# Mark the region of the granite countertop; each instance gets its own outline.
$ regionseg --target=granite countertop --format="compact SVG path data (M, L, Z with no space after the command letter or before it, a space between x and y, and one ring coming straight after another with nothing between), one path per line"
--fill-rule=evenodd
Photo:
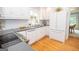
M4 35L5 34L17 32L24 31L28 30L35 29L42 27L48 26L50 25L37 25L33 26L21 28L10 29L4 30L0 30L0 35Z

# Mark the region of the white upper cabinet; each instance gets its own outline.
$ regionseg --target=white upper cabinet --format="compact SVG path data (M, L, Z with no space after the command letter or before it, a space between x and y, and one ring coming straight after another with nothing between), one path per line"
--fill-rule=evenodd
M4 19L28 19L29 15L29 12L30 8L26 7L28 8L22 7L4 7L3 9L4 15L2 15L6 18Z
M56 29L57 27L57 30L65 30L66 28L67 15L68 14L66 9L63 8L59 13L58 11L56 16L58 17L56 18L57 22L56 25L57 23L57 25Z
M61 8L61 11L57 12L56 11L55 12L56 8L53 8L51 13L50 16L50 28L54 30L54 29L57 30L65 30L66 28L66 24L67 18L68 14L67 16L68 12L68 9L66 8Z
M35 17L39 18L40 10L40 8L38 7L34 8L36 7L31 8L33 7L3 7L3 9L4 15L2 15L6 18L4 19L30 19L30 16L37 16Z
M51 26L48 26L52 29L56 29L56 22L57 22L56 18L56 14L53 9L53 7L49 17L50 21L49 19L49 25Z
M41 7L40 10L40 20L48 20L48 16L47 9L46 7Z
M48 14L46 8L47 7L40 7L42 8L38 7L3 7L2 11L3 9L3 15L5 19L30 19L30 16L36 16L38 19L43 20L47 20L48 18Z

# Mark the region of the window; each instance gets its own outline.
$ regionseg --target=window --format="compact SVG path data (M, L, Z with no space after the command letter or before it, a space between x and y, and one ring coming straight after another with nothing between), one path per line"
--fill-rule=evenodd
M30 13L30 19L31 25L34 25L39 24L39 16L38 12L34 11L36 10L31 10Z
M70 19L69 21L70 25L76 24L76 19L77 21L76 15L74 15L72 16L71 14Z

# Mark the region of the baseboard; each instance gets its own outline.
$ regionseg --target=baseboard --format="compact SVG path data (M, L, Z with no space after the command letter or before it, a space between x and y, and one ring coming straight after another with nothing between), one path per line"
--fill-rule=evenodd
M39 39L35 42L30 45L32 45L44 38L49 37L50 36L47 35L43 36L43 37ZM48 39L53 40L60 43L64 44L66 41L62 42L58 40L53 38L50 38Z
M68 37L75 38L79 39L79 37L75 36L70 36Z
M65 43L63 42L62 42L56 39L52 38L49 39L62 43Z

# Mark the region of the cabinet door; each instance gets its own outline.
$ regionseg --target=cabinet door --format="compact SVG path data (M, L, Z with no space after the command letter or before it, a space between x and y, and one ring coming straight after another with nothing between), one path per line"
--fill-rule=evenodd
M28 31L27 32L27 39L29 40L29 44L31 44L35 41L36 37L35 30L30 30Z
M43 37L47 34L46 31L46 27L41 27L36 29L35 29L31 31L27 31L27 39L30 40L29 44L31 44L37 41Z
M38 29L35 29L31 31L27 31L27 39L29 40L29 44L31 44L35 42L39 39L40 39L41 35L42 32Z
M28 8L20 7L4 7L3 9L4 15L3 16L7 19L28 19L29 15L29 12L30 8L26 7Z
M64 42L65 40L65 33L66 32L62 31L50 30L49 38L50 37L52 39L59 40L57 41Z
M44 31L46 31L45 27L41 27L37 29L38 36L38 40L39 39L45 36L46 32Z
M66 8L62 8L62 10L60 12L52 11L50 15L50 29L57 30L65 30L66 26L66 22L68 18L67 17L68 12L67 14L68 10ZM54 10L55 10L55 9L54 8Z
M41 28L41 32L42 32L44 33L40 35L46 36L47 35L48 37L49 33L49 26L46 26Z
M49 22L51 30L52 29L56 29L56 13L55 12L51 12L50 17L49 15L50 21Z
M63 9L62 11L58 12L56 16L57 16L56 21L57 19L56 26L57 30L65 30L66 26L67 16L67 11Z

